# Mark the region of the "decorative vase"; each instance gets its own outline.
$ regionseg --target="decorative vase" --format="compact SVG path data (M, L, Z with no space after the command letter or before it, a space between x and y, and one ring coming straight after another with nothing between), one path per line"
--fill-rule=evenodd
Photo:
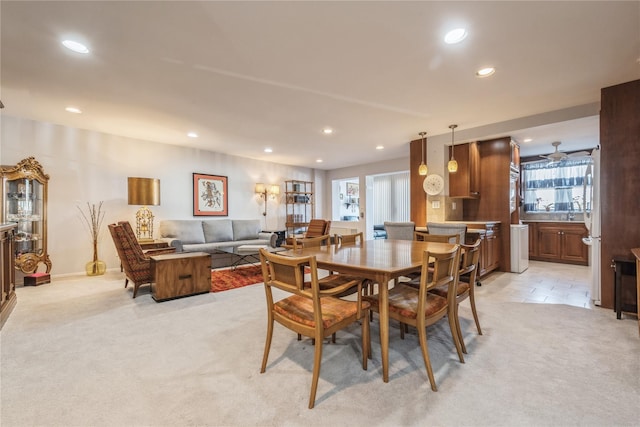
M96 276L105 274L106 268L106 263L100 260L94 260L96 261L91 261L87 263L85 267L86 271L87 276Z
M98 259L97 246L97 240L93 240L93 260L87 263L85 267L87 276L96 276L105 274L106 268L106 263Z

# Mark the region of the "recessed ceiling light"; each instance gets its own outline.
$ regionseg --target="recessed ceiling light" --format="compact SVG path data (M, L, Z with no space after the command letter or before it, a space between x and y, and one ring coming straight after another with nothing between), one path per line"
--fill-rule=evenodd
M273 152L272 148L268 147L264 149L264 152L267 153L271 153Z
M85 54L89 54L89 49L83 44L79 42L71 40L65 40L61 42L65 47L77 53Z
M318 159L317 158L316 163L321 163L324 161L322 159Z
M534 140L531 138L525 138L523 141L523 142L528 143L528 142L532 142Z
M195 132L190 132L186 134L188 135L187 136L191 138L198 138L199 135Z
M466 38L467 34L466 30L463 28L459 28L450 31L445 35L444 39L445 43L450 44L455 44L460 42Z
M66 111L71 113L80 114L83 112L79 109L78 108L69 106L65 108Z
M376 150L383 150L384 148L385 147L381 145L377 145L379 146L376 146Z
M486 67L488 68L483 68L477 71L476 74L477 77L487 77L493 75L495 72L495 68L491 67Z
M324 128L323 131L323 133L329 135L333 133L333 129L329 128Z

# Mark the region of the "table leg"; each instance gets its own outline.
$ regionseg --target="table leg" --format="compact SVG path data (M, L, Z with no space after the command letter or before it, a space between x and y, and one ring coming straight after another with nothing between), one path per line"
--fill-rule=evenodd
M388 275L385 275L378 279L379 289L379 312L381 353L383 373L383 380L385 383L389 381L389 350L388 346L389 342L389 321L388 298L388 287L391 279Z

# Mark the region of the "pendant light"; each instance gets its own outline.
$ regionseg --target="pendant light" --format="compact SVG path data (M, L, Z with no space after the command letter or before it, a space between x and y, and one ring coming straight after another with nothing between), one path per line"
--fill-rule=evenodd
M421 163L418 169L418 173L422 176L426 176L428 170L425 161L425 155L426 141L425 137L427 133L425 132L420 132L419 134L422 138L422 156Z
M454 129L458 126L455 124L453 124L448 127L452 130L451 156L447 166L449 173L456 173L458 169L458 164L454 157Z

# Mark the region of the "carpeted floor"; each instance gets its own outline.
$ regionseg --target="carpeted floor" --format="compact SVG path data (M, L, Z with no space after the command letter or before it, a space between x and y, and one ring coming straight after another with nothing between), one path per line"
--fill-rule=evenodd
M262 283L263 278L260 266L248 266L246 267L239 267L234 269L212 270L211 275L212 279L211 292L219 292L246 286L258 283Z
M428 328L429 347L439 392L430 390L415 333L400 341L397 325L390 325L390 382L382 383L377 316L372 325L373 357L366 372L361 369L359 327L355 326L338 334L337 344L325 344L315 409L307 409L314 349L309 340L297 341L295 334L276 325L267 372L259 374L264 343L266 316L263 286L248 286L226 292L204 294L160 303L153 302L144 286L136 299L124 288L120 274L110 273L100 278L67 278L44 286L18 288L18 304L1 331L0 424L4 427L39 426L358 426L463 425L486 426L637 426L640 397L640 344L636 322L617 321L611 310L554 305L501 302L486 296L477 301L484 336L477 336L467 302L461 305L462 327L469 352L465 364L458 363L445 320Z

